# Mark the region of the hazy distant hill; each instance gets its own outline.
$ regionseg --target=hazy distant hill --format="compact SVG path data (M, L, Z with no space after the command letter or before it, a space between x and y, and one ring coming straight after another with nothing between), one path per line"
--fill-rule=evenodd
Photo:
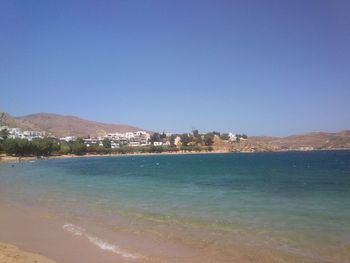
M341 149L343 148L350 149L350 131L341 131L343 132L331 133L321 132L317 132L309 133L301 135L294 135L286 137L281 138L275 137L250 137L248 141L251 145L269 150L296 150L308 148L317 149Z
M16 127L21 128L24 130L30 130L45 131L51 134L59 137L68 136L100 136L110 132L122 132L120 133L128 132L137 131L141 129L136 127L120 124L109 124L92 121L87 120L72 116L66 116L55 114L41 113L20 117L14 117L2 112L0 116L0 125L6 125L10 127Z
M214 139L214 149L222 151L245 152L279 151L294 150L317 150L340 149L350 149L350 131L341 131L343 132L333 133L317 132L300 135L296 135L285 137L277 137L257 136L249 137L248 140L243 140L238 143L231 143L218 139L218 137Z

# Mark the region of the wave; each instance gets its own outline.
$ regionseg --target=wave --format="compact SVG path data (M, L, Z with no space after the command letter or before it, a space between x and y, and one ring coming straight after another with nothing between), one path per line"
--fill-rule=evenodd
M101 249L109 251L128 259L138 259L143 258L143 256L139 254L133 253L128 252L122 249L118 246L110 243L101 239L90 234L83 228L70 223L65 223L62 227L64 230L69 232L76 236L81 236L86 238L92 243Z

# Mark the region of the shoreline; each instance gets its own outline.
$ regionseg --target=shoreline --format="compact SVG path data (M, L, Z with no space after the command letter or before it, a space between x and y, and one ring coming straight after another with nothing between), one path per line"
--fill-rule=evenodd
M55 263L55 261L54 261L36 253L25 251L12 244L0 242L0 262L13 263L30 263L34 262L39 263Z
M207 154L238 154L267 153L275 153L298 152L304 152L327 151L350 151L350 148L337 148L333 149L324 149L302 150L290 150L268 151L253 151L255 152L247 151L235 151L231 152L227 151L205 151L193 152L195 151L187 152L172 152L150 153L142 153L140 152L136 153L114 154L90 154L78 155L72 154L62 155L42 156L36 157L38 156L28 156L20 157L4 155L0 155L0 164L8 164L15 163L28 162L40 160L51 160L62 159L85 158L108 157L136 156L150 156L173 155L184 155Z
M116 262L128 262L128 259L96 245L89 240L78 235L75 235L64 229L64 225L71 220L75 223L78 219L72 219L61 213L57 213L47 209L48 208L35 205L29 207L22 203L16 203L0 202L0 231L1 235L0 242L0 262L13 263L55 263L62 262L69 263L84 262L88 263L101 262L111 263Z
M203 152L205 151L202 152L173 152L151 153L137 153L115 154L94 154L76 155L72 154L64 155L55 155L42 157L28 156L22 157L10 156L4 155L0 156L0 164L3 163L3 164L8 163L17 163L34 161L39 160L48 160L63 159L84 158L107 157L112 157L135 156L148 156L171 155L178 155L201 154L222 154L226 153L228 154L233 152L221 151Z
M92 219L75 215L68 215L59 210L49 210L48 207L35 205L28 206L23 203L8 203L0 202L0 214L1 236L0 241L8 245L13 244L18 246L22 252L30 251L37 255L42 255L54 261L37 261L39 263L75 263L79 262L90 263L102 262L107 263L128 263L132 262L139 263L181 262L186 263L208 263L213 261L203 254L203 248L180 240L163 237L155 236L150 232L138 232L132 231L132 225L127 228L111 227L108 223L100 224ZM229 255L217 252L213 257L219 260L215 262L230 262ZM235 247L235 257L241 259L236 262L244 262L244 255L240 253L241 247ZM0 262L15 263L32 263L36 261L2 261L0 252ZM121 215L114 218L121 222L130 219ZM174 257L180 259L173 262Z

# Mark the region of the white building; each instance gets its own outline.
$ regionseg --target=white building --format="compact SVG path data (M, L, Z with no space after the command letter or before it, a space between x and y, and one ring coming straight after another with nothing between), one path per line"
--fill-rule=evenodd
M30 141L33 139L38 138L42 139L42 138L46 137L46 132L42 131L23 131L22 136L23 139L28 139Z
M174 145L178 146L179 145L181 141L181 137L179 136L177 136L174 140Z
M133 138L135 136L133 132L126 132L125 135L126 138L129 139Z
M129 142L129 146L133 147L140 146L141 146L141 143L137 141L131 141L133 142Z
M74 136L65 136L67 137L63 137L58 140L63 141L67 141L65 142L75 141L76 139L76 137Z
M237 141L237 137L235 133L234 135L231 131L228 135L229 136L229 140L232 141Z
M8 138L14 139L18 138L22 138L22 132L20 128L8 128L8 132L9 132Z

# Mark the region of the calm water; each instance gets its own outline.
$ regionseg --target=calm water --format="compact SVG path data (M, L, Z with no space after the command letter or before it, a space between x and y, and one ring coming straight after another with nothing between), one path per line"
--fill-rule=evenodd
M63 215L72 222L85 223L84 226L100 225L107 231L98 233L100 238L104 238L105 233L122 231L137 235L153 236L154 240L175 243L206 256L210 262L228 262L242 259L248 262L350 262L350 152L340 151L326 152L192 155L119 157L55 160L0 166L0 197L2 202L23 204L27 206L39 206ZM80 227L73 225L68 231L79 231Z

